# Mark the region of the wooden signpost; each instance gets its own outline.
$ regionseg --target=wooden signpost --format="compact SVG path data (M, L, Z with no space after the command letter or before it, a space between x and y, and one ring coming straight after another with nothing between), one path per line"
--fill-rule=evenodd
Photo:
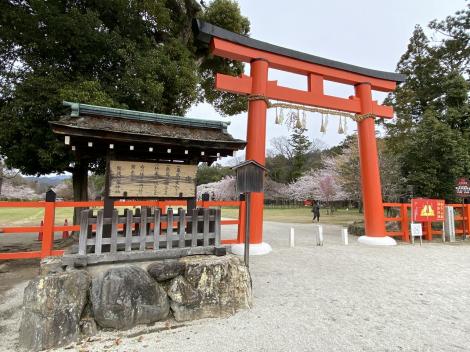
M463 230L463 234L462 239L465 241L467 229L466 231L465 206L465 199L470 197L470 180L466 178L459 178L456 183L455 189L456 195L462 199L462 216Z
M246 160L246 161L232 168L236 173L236 188L238 193L244 193L245 195L246 206L245 227L244 259L246 267L249 267L250 236L251 214L250 212L251 208L251 192L257 192L261 193L264 192L264 183L265 173L267 170L264 166L253 160Z

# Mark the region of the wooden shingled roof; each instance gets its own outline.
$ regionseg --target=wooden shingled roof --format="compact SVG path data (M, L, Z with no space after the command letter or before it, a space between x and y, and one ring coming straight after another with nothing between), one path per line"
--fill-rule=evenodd
M49 121L50 126L56 134L64 138L65 143L71 145L73 150L95 155L101 155L111 148L129 157L137 151L142 159L158 159L162 157L181 160L214 161L219 157L233 155L234 151L245 148L245 141L233 138L227 131L228 122L189 118L177 116L166 115L74 103L64 102L64 104L71 107L71 113L62 117L57 121Z

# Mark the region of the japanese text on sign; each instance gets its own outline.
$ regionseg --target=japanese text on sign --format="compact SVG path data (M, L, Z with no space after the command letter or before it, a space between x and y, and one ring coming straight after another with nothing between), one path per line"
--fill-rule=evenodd
M159 163L120 161L112 160L110 163L109 197L194 197L195 195L195 185L197 165L190 165Z
M445 201L436 199L426 199L419 198L415 199L412 199L412 220L417 222L434 221L444 221L444 215Z
M459 178L456 183L455 190L457 197L465 198L470 197L470 180L469 180L465 178Z

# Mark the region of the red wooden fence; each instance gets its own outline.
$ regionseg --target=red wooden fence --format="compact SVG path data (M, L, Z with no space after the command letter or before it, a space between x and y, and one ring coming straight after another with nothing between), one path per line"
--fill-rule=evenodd
M404 241L409 242L410 240L409 228L411 213L411 204L407 203L383 203L384 208L390 208L398 210L398 215L394 217L385 217L385 222L396 222L400 224L400 231L395 231L387 232L387 236L398 237ZM461 205L463 204L446 204L446 206L452 206L456 210L455 221L455 228L456 235L464 236L464 220L465 224L466 234L469 234L470 224L470 204ZM422 222L423 232L423 236L425 240L432 240L435 235L442 236L442 230L432 228L432 221Z
M68 207L75 208L84 208L95 207L102 208L104 204L102 201L74 202L65 201L55 202L38 201L32 202L18 202L0 201L0 208L44 208L44 217L42 226L28 226L4 227L0 228L0 232L13 234L18 233L37 233L42 232L42 246L40 251L31 251L0 253L0 260L34 258L43 258L49 256L61 256L65 251L53 249L54 232L73 231L80 231L80 225L55 226L55 209ZM245 225L245 201L198 201L197 206L202 208L219 207L239 207L239 213L238 219L221 221L221 225L238 225L237 234L237 239L221 240L223 244L243 243L245 235L244 233ZM115 201L114 207L123 207L130 206L134 207L143 206L149 206L162 208L164 213L168 207L178 206L186 207L188 203L184 200L169 200L165 201Z

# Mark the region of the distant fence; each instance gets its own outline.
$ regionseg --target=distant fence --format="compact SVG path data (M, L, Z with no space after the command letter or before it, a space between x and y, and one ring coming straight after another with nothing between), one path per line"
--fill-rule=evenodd
M42 232L41 250L35 251L9 252L0 252L0 260L36 258L43 258L49 256L62 256L65 251L54 249L54 233L66 231L80 231L80 225L73 225L59 226L55 225L55 213L57 208L103 208L104 204L103 201L71 202L67 201L52 201L18 202L0 201L0 208L44 208L44 213L43 224L39 226L9 226L0 228L0 232L8 234L27 233L38 233ZM238 208L238 219L221 219L221 225L237 225L237 237L233 239L222 240L221 244L243 243L245 236L245 201L197 201L196 206L200 208L214 208L233 207ZM187 200L143 201L124 200L114 202L114 207L153 207L161 209L163 215L172 207L187 207ZM162 221L163 228L166 228L168 222ZM94 229L97 225L93 225Z
M391 223L397 226L397 230L387 232L387 236L397 237L409 243L410 239L411 207L411 204L407 203L385 203L383 204L386 214L391 215L392 216L385 217L385 223ZM446 206L453 206L455 214L455 231L456 235L464 236L464 227L469 234L470 224L470 204L446 204ZM422 223L424 239L431 241L435 235L443 236L442 222L437 222L427 221Z
M281 199L264 199L264 204L266 208L300 208L305 206L304 201L289 200Z

